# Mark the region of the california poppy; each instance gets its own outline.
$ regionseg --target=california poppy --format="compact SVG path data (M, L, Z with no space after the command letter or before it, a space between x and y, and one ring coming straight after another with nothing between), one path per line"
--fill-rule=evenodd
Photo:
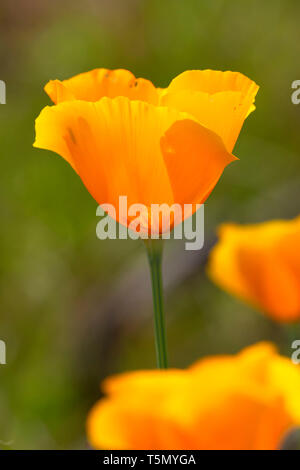
M300 317L300 216L291 221L278 220L251 225L223 224L219 230L219 241L211 252L208 267L208 273L212 280L229 292L245 300L274 319L282 322L299 321Z
M136 79L132 73L126 70L97 69L63 81L55 80L48 83L44 88L56 106L45 107L36 121L36 138L34 146L54 151L66 159L79 175L89 191L99 204L109 203L118 208L120 196L127 195L128 205L139 203L150 209L151 204L183 205L191 203L196 211L196 205L204 202L216 184L226 166L235 159L231 153L245 118L253 108L254 99L258 89L256 84L240 73L210 71L187 71L175 78L166 89L157 89L148 79ZM118 221L125 225L130 224L130 216L125 220ZM183 221L175 217L171 225ZM148 231L151 220L142 229Z
M300 423L300 405L299 401L300 369L289 360L279 355L270 343L260 343L245 349L237 355L229 356L215 356L200 360L186 370L150 371L131 372L107 379L103 385L104 397L92 408L87 421L88 439L94 448L103 449L140 449L163 450L178 449L231 450L277 449L285 433L292 427Z
M142 78L136 79L132 73L126 70L97 69L63 81L55 80L48 83L44 89L56 105L44 107L36 122L36 138L34 146L59 153L74 169L99 205L114 207L111 215L123 225L131 227L133 217L127 212L123 217L119 208L120 198L126 196L127 205L132 208L137 205L142 206L134 231L151 238L170 232L173 227L192 215L211 193L226 166L236 158L231 153L243 123L254 107L253 103L258 89L257 85L242 74L233 72L197 71L187 71L175 78L166 89L155 88L150 81ZM151 241L146 244L150 263L155 315L155 327L158 363L162 368L167 365L163 320L161 269L161 248ZM163 224L161 217L152 217L152 205L166 208L169 213L167 224ZM190 210L186 211L186 205L190 205ZM177 210L169 212L175 205Z

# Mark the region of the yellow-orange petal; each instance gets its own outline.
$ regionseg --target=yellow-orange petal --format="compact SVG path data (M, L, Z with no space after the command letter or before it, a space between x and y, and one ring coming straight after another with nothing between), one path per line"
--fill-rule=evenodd
M187 71L176 77L165 91L160 97L161 104L190 113L203 125L217 133L223 140L228 151L231 152L233 149L245 119L255 108L253 103L259 87L252 81L242 74L235 72L224 72L208 70L203 71Z
M184 370L169 369L166 373L158 370L139 371L122 374L105 380L102 388L105 393L115 400L103 400L96 404L89 415L87 426L90 443L96 448L119 449L128 449L133 442L136 449L160 449L161 440L165 439L170 443L169 448L174 447L180 449L184 445L182 440L187 438L182 428L176 423L177 409L177 399L173 400L173 394L175 390L184 392L189 383L189 379ZM159 407L149 407L145 409L145 402L160 403ZM106 432L102 433L103 428ZM143 429L143 432L137 431ZM127 426L130 421L131 425Z
M160 407L150 406L149 408L149 403L154 403L153 397L149 397L148 402L148 411L146 408L146 401L143 396L134 404L132 400L127 403L123 400L100 402L94 406L89 415L87 423L87 430L89 442L96 449L125 450L131 449L140 450L149 450L176 449L181 450L195 448L190 446L191 442L189 432L174 419L164 413ZM163 394L159 394L159 399L164 398Z
M95 103L80 101L68 101L52 107L46 107L36 121L36 137L35 146L56 152L66 159L78 173L89 191L99 204L109 203L119 208L119 196L127 196L129 205L137 203L149 207L153 204L194 203L203 201L216 183L225 166L232 160L219 137L198 123L191 120L189 115L164 107L156 107L141 101L132 101L124 97L119 97L114 99L104 98ZM128 220L118 220L127 226Z
M203 126L199 126L197 122L187 119L175 122L166 132L161 141L161 146L175 201L180 204L203 203L214 188L222 173L225 167L236 158L227 152L221 139L211 131Z
M218 134L223 141L228 151L231 152L233 148L245 118L245 110L240 106L241 94L238 92L221 92L211 95L201 92L186 90L175 92L170 92L165 94L161 101L163 105L187 112L196 118L199 123Z
M227 91L234 91L241 92L243 97L245 98L249 97L250 104L252 104L259 88L256 83L244 75L238 72L224 71L226 72L207 69L208 70L194 70L186 71L180 74L172 80L167 90L171 92L183 90L199 91L210 94Z
M300 237L300 217L292 221L274 221L248 226L241 226L230 224L222 226L219 232L220 240L211 253L208 268L209 275L215 282L226 290L249 302L278 321L286 322L295 321L300 318L300 259L299 255Z
M104 389L106 396L96 404L89 415L87 422L88 437L93 447L101 449L145 449L149 450L188 449L216 450L221 449L270 449L277 449L286 430L300 423L300 408L298 394L300 383L300 373L297 367L287 358L280 356L272 345L267 343L260 343L247 348L234 356L215 356L203 359L187 370L143 371L123 374L108 380ZM156 406L148 406L153 402Z
M156 89L149 79L137 78L129 71L124 69L108 70L110 69L100 68L88 72L82 73L64 81L56 80L51 80L45 85L45 90L48 95L55 104L65 101L76 100L74 99L95 102L104 96L112 98L119 96L125 96L132 100L139 100L154 104L158 104L158 94Z

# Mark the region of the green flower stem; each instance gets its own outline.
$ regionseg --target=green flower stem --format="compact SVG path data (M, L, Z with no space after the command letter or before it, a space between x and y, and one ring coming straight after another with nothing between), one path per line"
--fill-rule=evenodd
M154 323L155 343L156 349L157 367L160 369L166 369L168 366L167 357L167 353L164 318L163 299L162 272L162 262L163 240L159 239L147 239L145 241L150 269L152 288L154 315Z

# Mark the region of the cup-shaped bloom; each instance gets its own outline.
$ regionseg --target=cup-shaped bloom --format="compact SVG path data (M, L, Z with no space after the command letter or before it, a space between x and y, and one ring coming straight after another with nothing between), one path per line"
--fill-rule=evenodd
M36 121L36 138L34 146L57 152L74 168L93 197L101 205L110 204L115 207L117 220L126 226L130 224L132 215L120 216L119 201L120 196L127 196L127 205L139 204L146 208L141 218L141 231L149 231L151 224L151 204L183 207L188 204L193 207L189 216L210 194L226 166L235 159L231 153L242 124L252 108L257 86L246 77L238 73L205 71L186 72L180 75L164 90L156 88L149 80L137 79L127 70L118 70L97 69L63 81L54 80L48 83L44 89L56 105L44 108ZM175 212L170 229L183 220L184 210ZM181 99L182 89L192 97ZM160 224L156 231L163 231Z
M280 356L270 343L260 343L245 349L235 356L214 356L201 360L186 370L142 371L127 373L107 379L102 386L105 396L92 408L87 421L88 438L93 447L101 449L141 449L146 450L185 449L235 449L277 449L284 435L290 428L300 423L300 404L299 400L300 378L300 368L293 364L290 359Z
M219 230L219 241L211 252L208 267L208 273L212 280L224 289L249 303L278 321L285 322L299 321L300 317L300 216L295 219L288 221L280 220L244 226L233 224L223 224Z

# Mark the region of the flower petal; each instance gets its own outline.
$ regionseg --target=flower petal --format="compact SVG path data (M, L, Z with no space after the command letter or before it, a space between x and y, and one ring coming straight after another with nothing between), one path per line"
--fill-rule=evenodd
M201 92L186 90L176 92L166 93L162 99L162 104L179 110L187 112L197 119L200 124L213 131L220 136L229 152L231 152L237 139L245 118L245 110L241 105L241 92L220 92L212 95Z
M208 269L208 273L215 282L226 290L249 302L278 321L286 322L298 320L300 316L300 258L299 254L300 234L300 218L290 221L273 221L255 225L243 226L228 224L221 227L220 234L220 240L211 253Z
M245 349L238 354L231 356L213 356L200 360L193 366L185 370L143 371L127 373L107 380L104 388L105 396L94 407L88 417L87 426L88 437L93 447L101 449L149 449L153 450L186 449L220 450L257 449L276 449L286 431L300 422L300 409L298 395L300 384L300 374L298 368L287 358L280 356L270 343L259 343ZM156 406L148 406L152 402Z
M52 80L47 83L45 87L45 91L55 104L65 101L69 101L74 99L94 102L105 96L112 98L119 96L125 96L132 100L139 100L148 102L156 105L158 101L158 94L155 87L149 80L141 78L136 78L130 71L123 69L109 70L104 68L100 68L77 75L69 79L63 81L57 80Z
M172 188L175 202L182 204L203 203L207 198L219 179L225 167L237 158L227 152L221 139L213 132L194 121L186 119L174 123L166 132L164 136L161 140L161 146Z
M259 87L254 82L244 75L238 72L226 71L225 72L212 70L206 69L208 70L194 70L186 71L180 74L172 80L167 90L171 92L183 90L200 91L205 93L212 94L225 91L236 91L241 92L244 98L249 97L252 104Z
M109 203L119 208L119 196L127 195L129 205L137 203L149 207L153 204L164 204L202 202L216 183L223 169L234 158L229 155L218 136L196 122L189 119L189 115L163 107L156 107L140 101L131 101L123 96L114 99L104 98L95 103L80 101L65 102L55 106L45 108L36 121L36 137L35 146L57 152L67 160L77 172L91 194L99 204ZM128 220L121 222L128 224Z
M193 116L203 125L217 133L223 140L228 151L232 151L242 127L243 123L246 118L255 108L253 103L259 87L252 81L240 73L205 70L206 71L188 71L181 74L173 80L160 99L161 104L172 107L189 113Z
M249 294L253 300L254 304L257 305L266 312L271 314L273 318L279 321L295 321L299 318L300 312L300 280L292 271L289 265L284 262L284 260L277 256L276 251L268 250L264 253L257 249L253 248L249 250L245 247L241 247L238 260L237 259L241 274L244 278L248 286Z

